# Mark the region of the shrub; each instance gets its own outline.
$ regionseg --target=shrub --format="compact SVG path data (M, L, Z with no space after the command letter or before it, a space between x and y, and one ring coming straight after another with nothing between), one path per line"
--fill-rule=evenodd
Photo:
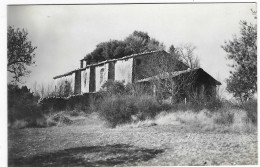
M214 123L222 125L229 125L233 123L234 119L234 113L228 112L222 112L214 119Z
M111 95L119 95L127 93L127 88L124 84L123 82L117 81L109 80L105 82L102 86L103 90L107 91L105 92Z
M135 84L129 83L125 84L124 82L118 81L108 80L102 85L103 91L104 89L103 95L135 95L137 96L145 94L148 95L148 94L150 95L151 93L147 86L139 84Z
M147 95L140 95L142 96L137 96L135 99L135 105L138 111L139 119L143 120L147 118L154 118L158 112L166 107L159 104L155 97Z
M211 111L215 111L221 108L223 103L223 100L219 98L210 98L206 103L205 108Z
M189 104L189 107L188 108L193 110L197 112L204 109L207 109L211 111L215 111L222 107L222 104L223 100L219 98L215 98L209 97L208 98L204 97L199 97L201 98L191 98L191 100Z
M16 85L8 85L8 121L11 123L15 121L15 120L19 120L32 118L36 118L41 117L42 113L41 114L40 106L37 104L38 102L39 97L33 95L30 91L26 86L24 86L20 88Z
M67 116L62 112L59 113L46 115L45 117L47 126L54 126L59 125L57 126L64 125L68 125L72 124L72 120L70 120L68 116Z
M94 112L97 112L99 110L101 101L103 101L103 99L105 96L103 92L99 94L96 94L98 93L91 95L93 96L89 96L89 98L88 98L86 107L84 111L86 114L90 114Z
M119 124L127 123L131 121L131 115L133 115L137 113L137 110L134 105L134 100L136 100L132 97L120 96L112 96L109 98L105 98L103 102L101 103L100 107L100 111L99 113L102 118L106 120L109 126L114 127Z
M104 119L106 120L109 126L114 127L119 124L122 124L131 122L134 115L137 119L142 120L148 118L152 118L161 110L160 105L156 100L155 98L150 96L144 95L139 96L129 95L111 95L113 96L108 96L101 102L100 107L99 115Z
M257 100L255 99L251 99L253 100L246 101L246 102L241 104L240 107L241 108L246 111L247 117L252 123L257 124Z

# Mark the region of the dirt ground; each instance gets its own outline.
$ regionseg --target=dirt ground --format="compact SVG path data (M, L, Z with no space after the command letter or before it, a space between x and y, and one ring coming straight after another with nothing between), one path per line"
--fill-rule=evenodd
M9 166L104 166L151 166L200 165L257 165L257 133L242 134L238 133L220 133L208 131L202 131L191 126L171 125L161 125L146 127L145 126L132 128L128 127L123 127L112 129L106 128L94 119L79 119L72 125L59 127L16 129L9 129L8 140L8 160Z

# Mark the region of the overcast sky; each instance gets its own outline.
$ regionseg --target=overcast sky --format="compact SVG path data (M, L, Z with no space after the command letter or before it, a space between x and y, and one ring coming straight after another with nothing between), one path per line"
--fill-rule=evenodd
M239 34L240 29L239 24L240 20L245 20L252 23L257 23L253 17L250 9L256 10L256 3L216 3L214 4L153 4L111 5L42 5L20 6L8 6L8 25L26 29L29 34L29 40L31 40L33 45L37 46L36 55L36 67L31 68L32 72L29 78L24 78L25 84L31 87L36 80L38 84L46 84L52 82L54 76L79 68L80 64L79 60L94 49L98 43L114 39L121 40L136 30L147 32L150 36L164 43L167 50L171 44L177 46L184 43L193 43L197 48L195 53L199 57L202 68L225 85L224 81L229 75L230 68L227 65L226 54L221 47L225 40L231 40L234 34Z

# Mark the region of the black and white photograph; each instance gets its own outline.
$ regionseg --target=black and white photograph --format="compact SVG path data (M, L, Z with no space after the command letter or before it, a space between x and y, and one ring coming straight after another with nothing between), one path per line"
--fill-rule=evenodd
M7 128L7 166L14 167L65 167L84 166L88 167L111 166L119 167L124 166L209 166L258 165L257 91L257 2L196 2L192 2L142 3L84 3L28 4L5 3L6 13L5 39L7 57L2 56L7 64L5 71L6 81L2 85L6 90L7 107L6 112Z

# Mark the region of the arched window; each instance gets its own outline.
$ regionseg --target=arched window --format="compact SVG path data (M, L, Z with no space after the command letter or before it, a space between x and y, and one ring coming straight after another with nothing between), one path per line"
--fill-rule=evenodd
M104 73L104 69L103 67L100 71L100 83L104 82L103 81L103 80L104 76L103 78Z

